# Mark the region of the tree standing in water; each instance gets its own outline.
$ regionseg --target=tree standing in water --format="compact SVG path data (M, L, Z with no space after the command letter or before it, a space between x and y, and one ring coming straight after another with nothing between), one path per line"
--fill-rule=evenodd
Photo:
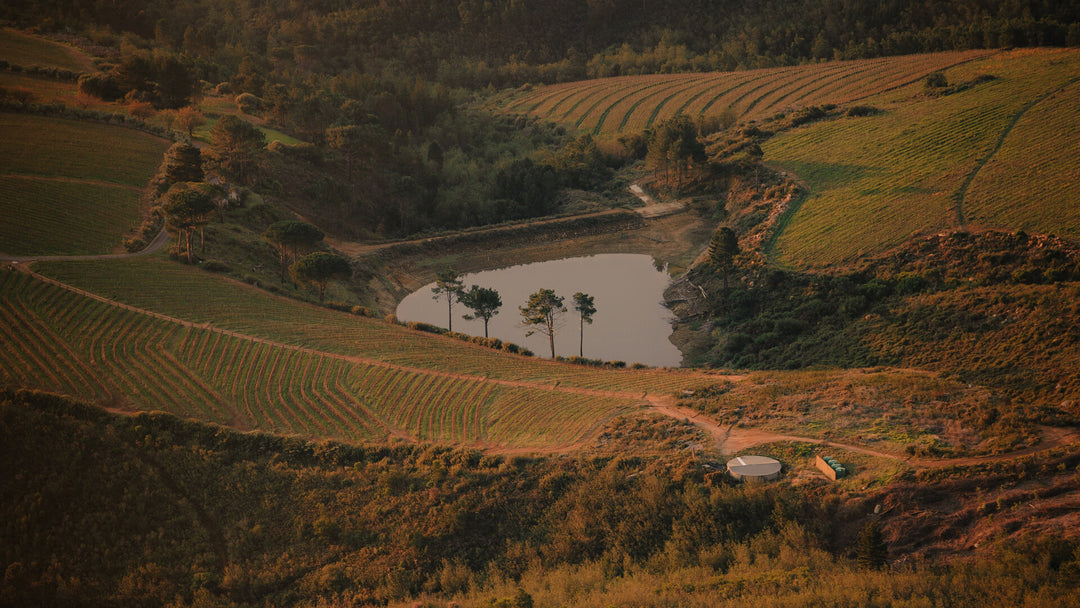
M579 356L583 357L583 328L585 323L592 324L592 316L596 311L593 297L581 292L576 292L573 296L574 308L579 314Z
M551 354L551 358L555 358L554 336L558 329L558 320L561 314L567 311L563 304L565 298L557 296L552 289L540 289L538 292L531 294L526 305L519 308L524 324L533 328L526 331L526 337L538 332L548 337Z
M452 269L448 269L437 274L436 285L432 290L433 294L433 299L438 300L445 297L448 307L448 330L452 332L453 304L460 301L463 290L463 283L459 275Z

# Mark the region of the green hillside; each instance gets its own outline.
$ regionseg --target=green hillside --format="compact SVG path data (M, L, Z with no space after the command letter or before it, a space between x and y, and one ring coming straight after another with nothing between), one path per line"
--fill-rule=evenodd
M883 251L917 235L958 228L1021 229L1075 239L1080 237L1080 213L1067 186L1080 170L1080 158L1075 152L1080 119L1073 110L1080 101L1077 79L1080 53L1070 50L1018 51L970 62L943 72L951 86L936 92L920 83L862 102L884 110L879 115L814 124L779 135L764 144L765 162L786 169L806 184L809 194L790 212L773 244L770 257L783 266L824 266Z
M91 64L89 58L68 46L7 28L0 28L0 58L11 64L26 68L33 67L56 68L78 72L87 71Z
M0 166L4 167L0 180L0 196L5 202L0 208L0 252L11 255L47 255L107 253L117 248L142 219L139 204L140 193L154 173L168 144L165 140L134 130L112 125L33 115L0 113Z

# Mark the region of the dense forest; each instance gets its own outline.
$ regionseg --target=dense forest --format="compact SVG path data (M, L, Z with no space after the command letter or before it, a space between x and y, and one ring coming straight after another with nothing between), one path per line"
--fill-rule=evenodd
M105 4L67 0L45 3L17 0L6 3L0 17L51 28L80 27L90 24L119 33L127 31L187 57L204 80L241 82L244 90L259 96L271 82L312 72L337 73L353 69L371 73L409 73L446 84L475 87L561 81L616 74L739 69L838 58L854 58L969 48L1080 45L1080 4L1074 1L1014 0L1006 2L927 0L921 2L733 0L718 3L699 0L515 0L443 2L435 0L288 2L163 2L118 1Z

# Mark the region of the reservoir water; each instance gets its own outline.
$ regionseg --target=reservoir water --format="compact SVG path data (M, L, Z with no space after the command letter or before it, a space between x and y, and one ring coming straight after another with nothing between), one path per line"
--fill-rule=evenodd
M593 324L584 326L584 356L591 359L674 367L680 365L682 354L670 341L672 315L662 304L663 292L669 284L669 274L655 266L650 256L637 254L601 254L590 256L527 264L463 275L462 279L466 289L473 285L494 289L499 292L503 305L489 323L489 335L530 349L538 356L547 357L550 353L547 337L539 333L527 338L518 307L525 305L530 295L542 288L552 289L563 298L567 312L562 314L555 338L556 355L575 356L579 353L579 317L573 306L573 294L580 291L594 298ZM447 328L448 315L445 299L433 300L432 282L406 297L397 308L397 318L402 321L420 321ZM484 333L482 320L465 321L461 316L471 312L461 304L455 304L453 310L453 330L481 337Z

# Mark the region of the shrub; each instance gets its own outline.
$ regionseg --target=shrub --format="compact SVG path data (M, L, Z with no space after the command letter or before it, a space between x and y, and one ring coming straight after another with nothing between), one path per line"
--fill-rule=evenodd
M849 108L846 114L849 117L863 117L875 115L881 113L880 109L870 106L866 106L860 105Z
M302 142L295 144L288 144L279 140L276 140L269 143L267 149L271 152L282 156L304 160L313 163L320 163L323 159L322 152L316 145L306 142Z
M372 310L364 306L354 305L350 310L351 313L358 316L369 318L375 318L375 312Z
M924 82L924 88L928 90L933 89L943 88L948 86L947 78L943 72L934 72L925 77Z
M242 93L235 98L235 101L239 109L246 114L255 114L259 112L263 109L263 100L255 95L248 93Z
M226 273L232 270L231 266L224 262L216 260L208 260L201 265L202 269L212 272L221 273Z
M424 322L411 321L405 324L409 329L442 335L448 332L446 329Z

